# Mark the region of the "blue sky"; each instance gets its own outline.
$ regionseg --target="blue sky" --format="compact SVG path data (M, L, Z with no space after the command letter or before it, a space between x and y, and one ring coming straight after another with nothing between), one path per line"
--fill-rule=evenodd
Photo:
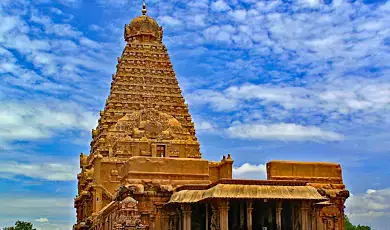
M235 162L234 176L238 178L265 178L265 162L274 159L338 162L342 164L345 182L352 194L347 203L347 212L355 224L368 224L379 230L388 228L386 223L390 217L390 140L390 27L390 2L384 1L305 0L293 1L218 0L168 1L148 0L148 14L156 19L164 29L164 39L185 97L195 122L203 156L211 160L219 160L223 154L231 153ZM33 222L37 229L69 229L74 222L73 198L76 193L76 178L79 152L88 153L91 134L109 91L111 76L115 71L116 57L120 56L124 46L123 26L140 13L141 1L125 0L88 1L74 0L47 0L21 1L1 0L0 5L0 169L0 227L11 225L18 219Z

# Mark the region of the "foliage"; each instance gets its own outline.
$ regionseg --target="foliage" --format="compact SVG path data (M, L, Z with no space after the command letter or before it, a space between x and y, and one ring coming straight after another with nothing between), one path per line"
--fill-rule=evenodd
M344 229L347 230L371 230L371 227L367 226L360 226L362 225L355 226L350 222L348 217L345 214L344 219Z
M8 227L2 229L4 230L35 230L37 229L33 228L33 224L29 222L19 221L20 220L16 221L15 226L11 227Z

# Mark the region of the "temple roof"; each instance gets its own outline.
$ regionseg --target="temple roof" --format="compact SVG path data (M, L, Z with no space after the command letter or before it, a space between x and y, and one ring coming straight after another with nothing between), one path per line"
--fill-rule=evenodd
M147 12L145 3L144 2L142 11L142 15L135 18L131 21L129 25L125 25L125 30L124 37L126 41L130 41L135 37L144 35L149 37L148 41L159 42L161 42L162 38L162 29L158 24L155 19L151 17L146 15L146 11Z
M256 185L234 184L219 184L206 190L183 190L173 193L169 202L167 203L194 203L205 200L212 199L283 199L306 200L324 201L328 199L319 194L316 189L310 186L289 186L267 185Z

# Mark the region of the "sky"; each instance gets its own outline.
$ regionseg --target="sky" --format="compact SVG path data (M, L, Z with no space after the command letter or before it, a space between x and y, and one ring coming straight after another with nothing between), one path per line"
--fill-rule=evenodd
M219 160L229 152L234 160L234 177L239 178L265 179L265 163L274 160L326 161L341 163L344 182L352 194L346 203L346 211L353 223L369 225L378 230L389 230L390 202L390 64L390 2L374 0L359 1L331 0L268 1L246 0L147 0L148 15L154 17L164 29L164 39L183 93L195 123L203 157L212 160ZM140 14L142 0L22 0L0 0L0 228L11 225L17 220L31 221L38 230L70 229L76 220L72 202L77 190L76 175L79 171L79 153L89 153L91 129L96 127L99 111L104 108L116 62L124 47L123 26Z

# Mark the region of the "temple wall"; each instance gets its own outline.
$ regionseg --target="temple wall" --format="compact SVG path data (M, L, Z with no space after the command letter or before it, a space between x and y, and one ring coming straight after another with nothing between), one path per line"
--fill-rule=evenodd
M209 169L207 160L199 159L166 158L156 157L132 157L121 167L119 171L119 175L122 179L122 183L125 180L138 180L142 179L157 180L173 180L198 181L202 181L205 183L209 183Z
M232 166L233 162L229 163L227 162L223 162L220 167L220 179L232 179Z
M340 164L332 163L308 162L278 161L272 161L267 163L267 180L290 180L305 181L310 186L316 188L319 193L329 199L329 204L326 206L321 206L311 207L311 211L312 215L311 220L313 229L343 229L344 207L345 200L349 197L349 193L345 188L342 178L342 172Z
M109 192L113 195L118 187L119 187L120 183L120 178L118 174L118 172L119 168L123 165L123 161L118 161L110 160L107 158L103 158L100 164L100 182L103 187Z
M209 162L209 170L210 180L211 182L215 182L215 181L219 180L220 176L220 168L217 162Z
M343 184L342 177L342 173L340 164L331 163L309 162L280 161L272 161L267 163L267 180L302 180L313 183L341 184Z
M228 160L223 160L220 162L209 162L209 169L210 181L213 182L217 181L221 179L232 179L232 168L233 162L230 157Z

